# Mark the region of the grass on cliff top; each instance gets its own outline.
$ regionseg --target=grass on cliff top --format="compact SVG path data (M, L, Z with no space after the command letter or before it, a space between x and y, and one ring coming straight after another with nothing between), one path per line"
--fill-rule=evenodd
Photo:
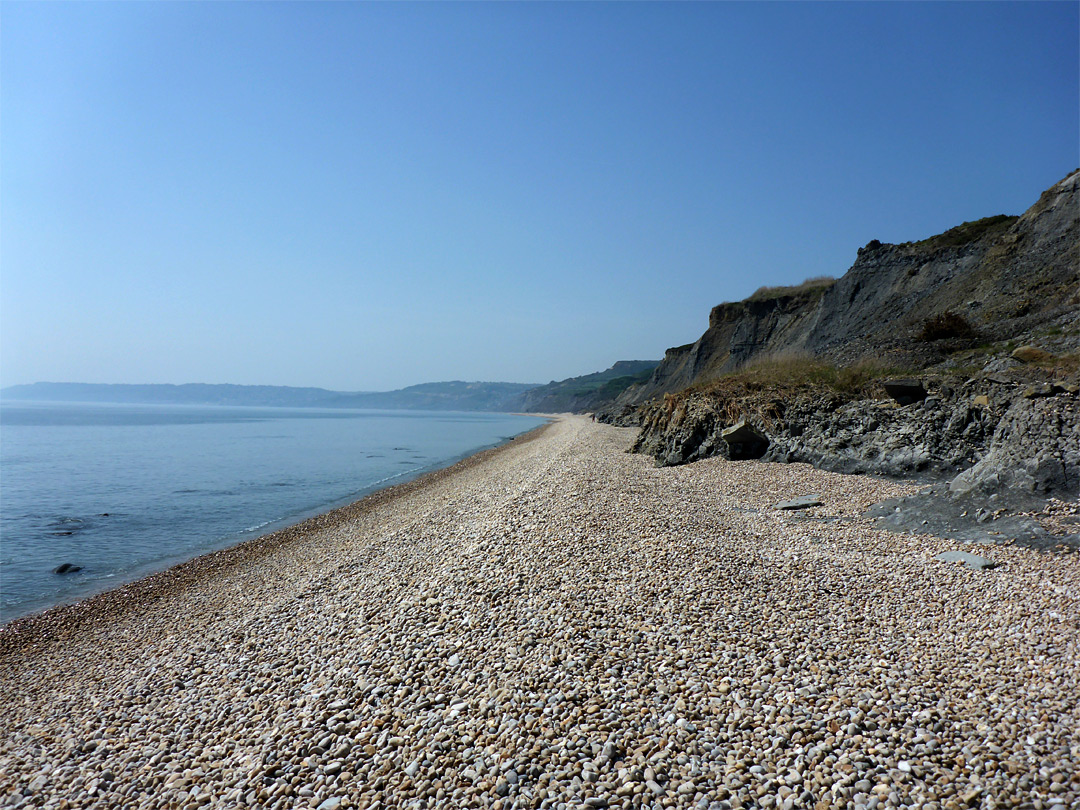
M768 427L785 409L784 403L802 395L831 395L843 401L864 398L879 398L884 392L877 383L886 378L905 375L905 370L890 366L874 358L865 359L851 366L839 367L808 355L786 354L753 360L739 370L708 382L696 385L674 395L664 395L663 407L670 412L680 407L692 396L697 394L712 398L725 421L731 425L744 418L756 420Z
M815 276L807 279L797 285L785 286L763 286L759 288L745 300L751 302L771 300L783 297L803 296L814 296L823 294L826 290L835 284L836 278L829 276Z
M866 358L851 366L837 366L808 355L789 354L755 359L741 369L689 389L713 394L730 395L763 392L785 395L809 391L826 391L846 396L863 396L875 394L874 385L883 379L906 374L908 370L892 366L873 358Z
M991 232L1004 232L1020 217L1008 215L998 215L964 223L948 230L941 234L912 243L917 247L941 248L961 246L974 241Z

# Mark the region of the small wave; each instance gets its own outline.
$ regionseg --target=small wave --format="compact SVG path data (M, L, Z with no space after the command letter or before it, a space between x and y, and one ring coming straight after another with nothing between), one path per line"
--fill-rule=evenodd
M273 520L268 520L253 526L248 527L242 530L243 533L248 533L256 531L274 522Z
M378 487L378 485L382 484L407 475L412 472L423 470L423 467L415 467L415 468L397 473L372 482L371 487Z

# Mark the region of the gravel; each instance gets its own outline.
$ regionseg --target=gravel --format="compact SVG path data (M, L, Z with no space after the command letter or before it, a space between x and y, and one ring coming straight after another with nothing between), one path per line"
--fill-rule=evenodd
M565 416L544 430L434 476L113 593L0 628L0 805L57 807L542 808L1072 807L1080 800L1079 556L994 546L995 569L978 571L933 558L954 542L879 530L862 514L871 503L912 493L915 486L785 465L715 459L664 469L627 452L634 432ZM797 512L775 511L771 505L807 492L819 493L822 505Z

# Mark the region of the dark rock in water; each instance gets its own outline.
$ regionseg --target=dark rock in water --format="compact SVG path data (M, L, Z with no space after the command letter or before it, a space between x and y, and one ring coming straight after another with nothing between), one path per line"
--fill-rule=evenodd
M102 513L98 516L101 517L108 517L111 515L108 513Z
M820 500L820 496L814 495L805 495L788 501L784 501L776 504L775 508L779 510L794 510L805 509L820 506L824 503Z
M721 439L728 445L730 460L760 459L768 449L770 442L766 436L744 420L732 426L721 431Z
M997 567L998 563L986 558L966 552L960 551L945 551L934 556L935 560L950 562L962 562L969 568L976 570L985 570Z
M76 565L69 563L64 563L53 569L53 573L58 574L68 574L77 572L82 570L81 566Z
M927 392L921 381L914 379L898 379L887 381L882 383L885 392L901 406L924 400L927 396Z

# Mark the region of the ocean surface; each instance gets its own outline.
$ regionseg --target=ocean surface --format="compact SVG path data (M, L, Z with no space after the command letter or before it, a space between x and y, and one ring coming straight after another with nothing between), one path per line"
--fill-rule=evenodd
M257 536L454 462L541 424L543 420L527 416L481 413L0 402L0 622L109 589L207 552ZM65 563L82 567L77 573L57 574L52 570Z

